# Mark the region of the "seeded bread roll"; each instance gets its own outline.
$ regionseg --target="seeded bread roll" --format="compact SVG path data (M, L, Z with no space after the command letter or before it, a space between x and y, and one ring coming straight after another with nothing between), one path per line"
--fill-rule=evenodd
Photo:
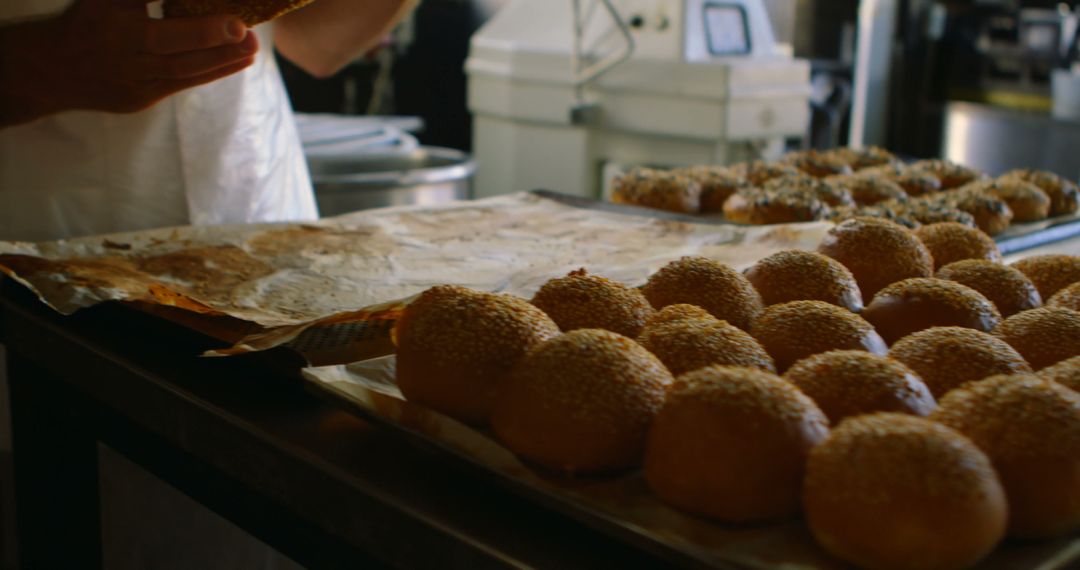
M866 168L856 173L857 176L882 176L896 182L909 196L917 197L935 193L941 190L941 182L936 176L927 173L914 170L909 167L897 164Z
M762 309L761 297L746 278L734 269L717 261L702 257L684 257L668 264L652 275L642 289L643 294L655 308L660 309L672 304L688 304L701 307L717 318L728 322L746 331Z
M1000 251L994 240L980 230L971 228L956 222L947 222L922 226L915 230L915 234L929 250L934 260L935 270L954 262L965 259L983 259L1000 262L1002 258Z
M1034 283L1043 299L1047 300L1060 290L1072 284L1080 281L1080 256L1057 254L1047 254L1028 257L1015 262L1011 266L1022 272Z
M847 419L834 429L829 438L810 452L803 496L807 523L818 542L831 553L860 567L896 570L950 570L970 567L991 552L1005 532L1007 508L1003 490L986 455L964 436L944 426L918 417L902 414L880 413Z
M549 280L537 291L531 302L546 313L564 332L584 328L598 328L608 330L633 338L640 333L647 319L655 313L654 309L639 291L597 275L592 275L582 268L569 273L566 277Z
M853 312L860 312L863 306L861 293L852 273L837 261L819 253L799 250L786 250L771 255L761 260L745 272L746 277L759 293L767 306L798 300L819 300L845 308Z
M164 5L164 13L166 17L204 16L209 15L233 15L238 17L249 27L278 17L308 4L314 0L165 0Z
M1069 388L1076 392L1080 392L1080 356L1076 356L1062 361L1042 369L1037 374L1038 377L1056 382Z
M1014 178L1003 177L996 180L984 187L982 191L1002 199L1008 204L1014 215L1013 223L1021 223L1039 221L1047 218L1049 214L1051 203L1049 196L1036 185Z
M1016 313L1038 307L1042 305L1042 299L1033 283L1019 271L1011 267L985 259L964 259L944 266L937 273L937 277L965 285L979 292L994 304L1005 319Z
M903 202L908 201L908 194L899 184L883 176L857 175L855 176L839 177L832 181L849 191L857 204L863 206L872 206L886 201Z
M711 365L745 366L775 372L773 360L754 338L744 331L707 314L704 318L685 318L648 325L637 340L640 344L659 358L675 376Z
M1075 182L1063 178L1051 172L1026 169L1009 171L1001 178L1013 178L1032 183L1047 193L1051 200L1049 216L1060 216L1075 213L1080 207L1080 189Z
M741 163L734 165L730 168L732 172L743 179L751 186L756 187L760 187L768 181L776 177L800 174L800 171L792 165L773 162L755 161L747 163Z
M955 389L944 397L930 418L966 435L989 456L1005 490L1008 502L1008 533L1015 537L1042 538L1066 535L1080 528L1080 395L1056 383L1033 376L996 376Z
M951 390L965 383L997 375L1026 374L1031 372L1031 367L1017 351L1003 341L989 334L964 327L935 327L918 332L901 339L890 348L888 356L915 371L928 387L933 395L939 399Z
M397 384L408 401L424 405L467 423L483 424L487 422L495 393L506 380L515 364L532 348L559 333L558 326L539 309L524 300L507 295L491 294L454 286L437 286L426 291L406 307L395 328L397 348Z
M994 236L999 234L1006 230L1012 222L1014 214L1005 201L995 196L980 192L973 188L959 188L952 190L938 193L923 199L931 204L958 209L969 213L973 218L978 228L989 235Z
M536 347L518 364L497 398L492 411L491 422L497 437L513 452L541 466L566 473L614 472L640 464L648 428L663 404L666 390L674 379L658 359L632 340L612 332L596 329L579 329L556 337Z
M833 350L860 350L882 355L887 352L887 346L871 325L858 315L834 305L820 301L794 301L768 307L754 323L750 332L774 359L778 371L783 372L796 362L812 355Z
M828 436L828 421L814 403L790 384L772 374L757 369L713 366L680 376L671 388L667 400L649 432L644 468L645 480L660 499L676 508L729 522L756 522L791 518L798 514L802 480L807 452Z
M853 173L852 167L842 158L828 153L823 153L812 149L790 153L781 159L782 163L794 166L807 175L819 178L836 175L849 175Z
M799 361L784 374L784 379L792 383L815 402L835 426L845 418L874 412L891 411L926 416L935 408L936 403L925 383L908 367L895 360L861 351L828 351Z
M995 306L977 291L959 283L935 278L914 278L895 283L878 292L863 312L864 318L871 323L886 342L891 344L912 333L929 328L941 326L958 326L989 332L1001 322L1001 315Z
M855 202L850 191L845 187L830 179L821 179L806 175L799 175L795 176L781 176L768 181L761 188L766 192L791 193L804 194L816 198L829 207L854 206Z
M857 171L869 168L900 164L899 159L895 155L888 151L878 147L871 146L857 149L843 147L830 150L826 152L827 155L835 157L849 165L853 170Z
M674 304L667 306L653 314L646 322L645 328L658 326L658 325L685 319L709 318L713 316L709 312L702 308L694 305L686 304Z
M910 169L920 172L933 175L939 179L942 190L949 190L985 178L985 175L976 169L964 166L947 160L935 159L927 159L913 163Z
M1047 302L1048 306L1067 308L1076 311L1080 311L1080 281L1058 290Z
M993 334L1015 348L1031 365L1035 371L1080 354L1080 312L1058 307L1043 307L1018 313L1006 319L993 330Z
M614 180L612 194L612 202L633 205L686 214L698 213L700 206L701 185L694 180L678 173L647 168L636 168Z
M794 223L824 219L829 213L829 206L810 193L792 190L772 190L768 191L752 188L735 192L725 202L723 208L724 217L732 222L751 225Z
M701 186L700 205L700 212L705 213L722 213L724 203L730 195L739 190L747 188L747 183L737 174L727 168L715 166L700 166L678 170L677 172L697 182Z
M933 260L929 251L911 231L895 223L875 218L853 218L839 224L830 230L818 247L819 252L838 261L850 270L858 283L865 304L869 302L879 290L895 282L914 277L930 277L933 273Z

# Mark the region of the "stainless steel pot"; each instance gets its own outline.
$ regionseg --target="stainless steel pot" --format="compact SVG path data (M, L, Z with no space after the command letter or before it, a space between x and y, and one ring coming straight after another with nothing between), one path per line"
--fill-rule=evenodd
M401 205L441 203L471 197L471 185L476 166L470 155L454 149L435 147L420 147L410 153L380 154L363 154L344 156L307 156L308 163L321 216L331 216L364 209Z

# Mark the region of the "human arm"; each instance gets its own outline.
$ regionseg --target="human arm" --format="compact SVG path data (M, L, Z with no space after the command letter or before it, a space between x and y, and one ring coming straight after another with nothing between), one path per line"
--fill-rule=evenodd
M325 78L331 76L354 59L372 48L417 4L419 0L318 0L306 6L283 16L275 21L274 42L279 53L315 77Z
M57 17L0 26L0 122L0 129L68 110L80 109L116 112L134 112L147 108L173 93L235 73L253 62L258 42L235 17L216 16L153 20L146 15L146 0L77 0L67 11Z

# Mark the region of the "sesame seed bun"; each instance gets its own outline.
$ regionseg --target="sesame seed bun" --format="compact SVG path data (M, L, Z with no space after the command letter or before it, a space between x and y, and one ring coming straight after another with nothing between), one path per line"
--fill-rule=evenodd
M891 344L912 333L932 327L957 326L988 332L1001 322L1001 315L995 306L976 290L956 282L934 278L914 278L895 283L878 292L862 314L874 327L887 343Z
M920 376L935 397L940 398L951 390L967 382L980 380L987 377L997 375L1031 373L1031 367L1017 351L1003 341L989 334L969 328L955 327L934 327L909 335L891 346L888 357L904 364Z
M892 411L924 416L930 413L936 405L934 398L925 384L911 369L899 362L866 352L843 350L818 354L797 362L784 375L784 379L792 383L816 402L834 426L847 417L882 411Z
M938 278L956 282L974 289L990 300L1004 317L1008 317L1019 312L1042 306L1042 300L1037 288L1025 275L1014 268L985 259L966 259L950 263L937 271Z
M658 309L674 304L690 304L703 308L718 319L725 320L735 326L746 330L762 309L761 297L743 275L730 267L717 261L702 257L684 257L668 264L652 275L641 290L652 305Z
M640 344L659 358L675 376L710 365L724 365L754 367L775 373L773 360L754 338L744 331L708 315L703 318L686 318L648 325L638 339Z
M668 398L649 432L644 468L645 480L661 500L682 510L730 522L755 522L791 518L799 512L801 484L807 452L828 435L827 419L812 401L793 386L772 374L757 369L713 366L680 376L670 390Z
M1038 377L1056 382L1080 393L1080 356L1076 356L1062 361L1042 369L1037 374Z
M407 400L424 405L467 423L486 424L496 391L506 380L512 367L533 347L559 333L558 327L544 313L523 299L505 295L491 294L454 286L437 286L426 291L406 307L395 328L397 348L397 384Z
M663 403L666 390L674 378L659 360L632 340L612 332L596 329L579 329L554 338L536 347L516 367L496 401L491 418L495 434L510 450L530 461L550 469L571 473L619 471L640 464L648 427Z
M722 213L724 203L731 194L746 186L746 182L737 174L727 168L715 166L699 166L675 171L697 182L701 186L700 205L700 213Z
M847 419L834 429L829 438L810 452L804 490L804 503L808 526L819 543L829 552L860 567L905 570L944 570L970 567L990 553L1004 534L1007 510L1005 496L988 458L967 438L953 430L920 417L891 413L879 413Z
M837 261L818 253L798 250L788 250L773 254L761 260L745 272L746 277L761 295L766 306L798 300L821 300L858 313L862 308L862 296L854 277L849 270Z
M646 322L645 328L653 327L662 323L666 323L684 319L709 318L715 318L707 311L698 306L687 304L676 304L669 305L660 310L655 312Z
M596 328L608 330L633 338L639 335L646 321L655 311L640 291L597 275L591 275L583 268L571 272L565 277L548 280L537 292L531 300L532 304L544 311L564 332L584 328Z
M1080 312L1058 307L1043 307L1019 313L1007 318L992 333L1014 347L1031 365L1034 370L1038 370L1074 356L1080 355Z
M246 25L250 26L276 18L310 3L312 0L207 0L167 0L164 4L164 13L166 17L175 17L217 15L234 15L240 18Z
M1050 299L1055 293L1073 283L1080 282L1080 256L1056 254L1029 256L1010 265L1025 274L1035 285L1044 300Z
M1067 308L1076 311L1080 311L1080 281L1079 281L1057 291L1047 302L1047 306Z
M930 277L933 273L933 260L929 251L911 231L895 223L880 218L859 218L846 220L830 230L818 247L819 252L838 261L849 269L854 276L862 293L864 303L868 303L879 290L895 282L912 277Z
M773 162L757 161L746 163L740 163L730 166L731 172L739 176L750 185L758 188L771 179L783 176L797 175L801 172L792 165Z
M868 206L891 200L897 202L905 202L909 199L907 192L896 182L884 176L864 175L857 175L837 178L835 182L850 192L856 204L863 206Z
M982 191L1005 201L1014 213L1013 223L1021 223L1039 221L1048 217L1051 204L1051 200L1045 192L1035 185L1016 178L1002 177L983 187Z
M794 301L768 307L754 323L750 332L774 359L777 369L782 372L801 359L830 350L861 350L882 355L887 352L887 346L870 324L858 315L834 305L820 301Z
M994 240L980 230L955 222L945 222L926 225L914 230L915 234L929 250L934 260L935 270L954 262L965 259L983 259L1000 262L1002 256Z
M989 456L1003 484L1009 503L1009 535L1038 538L1064 535L1080 528L1080 395L1056 383L1033 376L996 376L958 388L941 399L939 407L930 417L965 434Z
M976 169L946 160L938 159L924 159L911 164L910 168L915 171L932 175L938 178L941 184L941 189L946 190L959 187L982 179L985 175Z
M612 202L634 205L679 213L691 214L699 212L701 187L698 182L677 172L642 168L636 168L617 178L613 181Z
M1080 207L1080 190L1074 182L1061 177L1051 172L1026 169L1021 169L1008 172L1001 179L1014 178L1033 183L1048 194L1051 200L1050 216L1057 216L1075 213Z

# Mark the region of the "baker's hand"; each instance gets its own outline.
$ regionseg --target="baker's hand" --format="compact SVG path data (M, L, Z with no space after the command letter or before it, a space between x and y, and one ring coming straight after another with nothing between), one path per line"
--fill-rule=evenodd
M0 47L6 61L0 65L0 125L15 124L67 109L85 109L118 112L135 112L149 107L171 94L227 76L252 64L258 47L256 38L239 19L229 16L208 16L157 20L147 17L147 0L77 0L61 17L0 28Z

